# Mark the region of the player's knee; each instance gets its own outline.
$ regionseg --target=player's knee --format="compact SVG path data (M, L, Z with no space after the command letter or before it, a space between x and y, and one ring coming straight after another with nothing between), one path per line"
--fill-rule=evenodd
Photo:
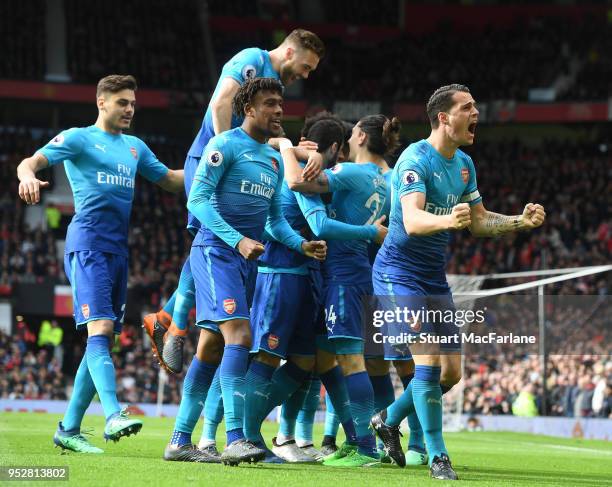
M315 356L294 356L289 356L289 361L293 363L302 370L309 371L313 370L315 365Z
M343 375L346 376L365 371L365 361L363 355L352 354L350 355L338 355L337 358L339 364L342 369Z
M440 358L440 348L439 344L433 343L419 343L421 342L410 345L410 352L412 353L414 361L419 365L425 364L428 365L435 365L439 366L441 361ZM429 362L431 363L424 363Z
M373 359L366 359L365 364L368 375L373 376L381 376L386 375L389 371L389 362L381 358L377 358Z
M252 344L251 333L248 320L231 320L226 322L220 326L226 345L240 345L250 349Z
M439 354L413 354L413 359L416 366L424 366L437 367L441 367L442 363L441 358Z
M337 366L336 356L335 355L320 349L317 349L315 364L315 368L316 372L320 375L325 373Z
M87 323L88 336L103 335L107 336L111 338L111 342L110 347L112 348L114 341L112 338L114 337L114 325L113 321L109 320L95 320Z
M196 353L196 357L201 361L212 364L219 364L223 355L224 341L222 335L203 329L200 332Z
M462 377L462 373L460 369L453 369L445 370L443 369L441 374L440 383L446 386L451 387L455 385L460 381Z
M400 377L405 377L409 375L413 375L415 370L415 364L413 360L394 360L394 366L397 372Z

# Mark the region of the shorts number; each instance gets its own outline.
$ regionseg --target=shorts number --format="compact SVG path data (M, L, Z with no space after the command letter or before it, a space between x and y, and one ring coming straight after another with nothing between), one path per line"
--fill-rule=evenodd
M325 308L325 318L326 322L330 322L333 326L335 323L337 316L334 311L334 304L330 305L329 310Z

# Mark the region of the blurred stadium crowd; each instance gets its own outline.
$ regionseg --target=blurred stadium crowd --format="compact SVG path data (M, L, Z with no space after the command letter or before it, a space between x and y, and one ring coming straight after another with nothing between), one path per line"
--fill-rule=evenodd
M465 414L513 414L533 416L542 414L542 380L540 359L536 356L504 354L499 356L477 357L471 356L466 360L465 387L463 410ZM571 417L612 417L612 358L604 355L550 355L548 361L548 415ZM19 399L65 399L70 396L72 378L65 375L58 360L48 353L48 348L37 347L34 340L28 341L27 332L9 336L0 331L0 398ZM155 403L158 396L158 368L152 367L149 343L144 343L140 328L127 324L116 345L113 356L117 373L117 389L119 401L127 403ZM182 376L170 376L163 392L165 403L179 404ZM186 342L185 357L191 357L194 352L195 336ZM79 357L82 353L81 345L75 345L74 355Z
M612 63L606 54L612 49L612 35L606 16L587 11L579 15L523 16L502 26L458 30L444 22L427 35L411 35L397 27L398 18L408 15L401 12L398 1L338 0L331 2L302 2L298 0L245 2L221 0L209 0L210 29L203 31L197 1L187 0L171 3L164 0L134 0L127 3L117 0L65 0L68 70L73 82L94 83L107 73L106 66L113 66L116 72L128 72L136 76L142 87L197 91L208 95L212 87L206 60L205 42L209 37L217 62L221 64L244 46L273 47L283 35L282 27L272 28L257 23L269 21L294 22L310 17L329 28L322 35L327 47L327 57L314 78L304 85L304 96L313 103L335 100L381 100L421 102L430 95L432 83L459 79L470 87L478 100L527 100L529 89L555 86L557 100L605 100L611 93ZM3 78L43 80L45 70L45 0L5 0L0 7L0 38L7 43L0 64ZM369 26L377 35L360 35L358 26ZM108 24L123 36L109 35ZM240 27L226 30L228 19ZM105 11L105 23L99 23L99 11ZM405 17L404 24L418 23L417 19Z
M302 96L312 104L329 105L335 99L423 103L438 82L459 80L469 86L478 100L528 100L530 88L555 86L558 100L606 100L612 93L612 32L605 17L586 15L580 18L535 16L498 28L461 32L461 39L445 24L425 36L412 36L401 30L382 41L364 36L323 35L328 53L315 75L303 87ZM493 239L472 239L467 232L453 234L448 256L450 274L472 274L608 264L612 253L612 176L610 165L612 138L596 131L577 140L559 136L534 143L507 136L495 141L480 140L468 151L477 165L479 189L488 208L506 214L520 213L524 202L537 201L547 209L547 224L536 232ZM117 0L65 0L68 70L74 83L95 83L112 65L116 71L134 74L141 86L203 94L186 98L199 110L212 88L204 48L207 34L219 64L245 46L273 47L280 33L271 28L223 30L223 20L240 12L243 19L295 21L309 15L299 0L246 2L235 0L209 0L210 32L202 32L196 1L135 0L127 3ZM540 360L532 354L469 356L466 362L464 412L472 414L511 414L518 399L527 413L566 416L612 416L612 357L599 340L580 342L580 354L549 355L547 378L542 378ZM25 225L23 204L17 197L16 164L56 134L46 129L0 125L0 295L10 295L15 284L49 281L66 284L62 263L55 250L62 233ZM173 292L190 239L185 229L185 195L171 195L150 184L139 183L136 192L130 230L130 290L143 312L157 310ZM70 393L74 364L65 361L48 345L39 346L36 334L24 322L13 337L0 333L0 398L66 399ZM45 72L45 0L6 0L0 3L0 38L6 46L0 59L0 78L43 81ZM155 402L158 393L157 372L137 322L127 325L117 344L116 365L120 402ZM399 1L337 0L315 3L325 24L365 25L388 32L396 28ZM609 295L610 281L598 275L549 286L546 293ZM143 137L160 159L172 167L181 167L186 153L185 143L160 137ZM181 378L170 377L164 392L165 402L179 403ZM82 345L70 343L70 356L80 360ZM548 384L547 411L542 408L543 381ZM187 341L184 357L190 361L194 343ZM52 181L51 170L40 177ZM104 10L105 22L99 22L99 12Z

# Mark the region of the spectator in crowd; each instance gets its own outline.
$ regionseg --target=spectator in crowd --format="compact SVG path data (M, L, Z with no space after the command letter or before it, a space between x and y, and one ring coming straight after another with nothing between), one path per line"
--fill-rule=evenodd
M538 410L534 393L535 392L535 388L533 384L529 383L523 387L516 399L512 404L512 413L517 416L528 417L538 416Z
M52 203L46 204L45 213L48 231L54 236L56 237L61 234L60 231L61 213L57 206Z
M48 355L55 358L61 369L63 362L63 349L62 345L63 335L63 329L61 328L56 320L43 320L39 332L37 346L46 350L47 350Z
M66 388L66 379L57 360L49 357L46 350L42 348L37 351L29 350L22 352L18 336L9 336L0 331L0 398L7 399L52 399L63 400L67 399Z

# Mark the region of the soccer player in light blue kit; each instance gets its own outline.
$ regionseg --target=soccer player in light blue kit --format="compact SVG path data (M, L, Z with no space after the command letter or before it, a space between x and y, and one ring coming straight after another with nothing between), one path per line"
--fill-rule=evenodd
M315 338L322 310L317 296L321 293L316 284L320 272L318 262L307 259L279 242L271 241L266 244L266 250L259 260L259 271L251 314L254 343L252 351L255 355L248 372L245 423L245 435L255 441L260 441L260 426L266 415L277 405L283 403L281 427L278 437L273 439L274 453L287 461L297 463L312 462L321 458L321 453L314 449L311 433L303 430L300 445L296 444L294 430L298 413L304 402L311 396L317 396L321 380L309 377L315 363ZM306 195L291 191L285 182L282 191L283 213L296 232L311 231L317 238L346 240L373 239L381 242L387 230L377 221L372 225L354 226L329 218L320 195ZM324 113L306 120L304 137L317 145L325 166L333 165L343 141L343 129L338 119ZM341 410L348 399L341 373L339 369L321 377ZM345 414L342 418L352 423L349 407L344 406ZM280 359L288 360L279 370ZM354 427L347 424L346 429L354 431ZM304 151L304 159L309 153Z
M375 403L375 412L379 412L395 401L395 391L389 371L391 360L405 389L411 381L414 375L414 363L407 344L390 344L386 342L381 346L376 346L376 353L370 355L366 350L366 367L374 391ZM416 413L413 412L407 416L410 430L409 446L406 456L406 465L420 465L428 463L423 437L423 433ZM382 168L387 185L387 197L383 211L388 221L390 213L391 201L391 182L392 170L387 166ZM370 262L373 263L379 250L380 246L373 243L369 245ZM384 450L384 446L379 439L379 451L381 455L381 462L390 463L391 459Z
M256 48L245 49L232 58L224 67L217 88L191 152L187 159L186 166L189 181L190 166L197 165L201 151L210 137L223 131L240 125L242 118L231 113L231 100L241 84L251 76L279 78L286 87L298 79L306 79L317 66L324 53L324 45L316 35L308 31L297 29L290 34L280 46L269 52ZM204 423L198 447L213 455L218 455L216 447L216 432L223 416L223 408L218 372L208 392L204 405ZM162 360L171 370L180 370L182 366L182 351L183 339L172 336L172 325L169 333L165 334L167 347L163 344L164 329L157 324L156 340L159 349L164 348ZM182 293L181 289L193 289L193 281L186 269L182 274L176 295ZM181 320L179 310L194 305L192 300L176 309L174 320L177 327L186 330L186 320ZM190 222L197 224L197 220L190 217ZM169 308L172 304L170 300L164 308ZM150 323L156 322L154 314ZM199 150L193 150L196 143ZM153 330L152 324L149 329Z
M256 259L265 251L260 242L264 229L274 238L292 249L322 261L326 254L326 243L321 241L307 241L290 227L281 210L281 191L284 171L277 152L265 141L281 133L282 107L282 86L278 80L270 78L256 78L245 83L234 97L233 112L245 116L242 126L214 137L207 146L197 171L187 204L188 208L202 224L193 244L190 259L196 286L197 326L201 328L197 351L186 377L183 394L174 432L164 455L167 460L205 461L203 453L191 444L191 434L201 411L201 405L218 366L224 408L227 440L221 461L230 464L263 460L266 451L244 438L245 377L251 345L249 318L257 271Z
M371 383L365 369L364 352L364 339L362 327L363 298L372 295L371 273L366 240L330 241L328 260L323 264L325 313L327 334L318 336L317 346L324 352L317 356L317 368L321 371L333 367L337 358L344 374L349 395L352 415L356 430L357 446L345 445L325 460L324 465L343 467L380 465L374 437L369 428L368 414L374 410L374 397ZM371 224L382 215L386 194L386 185L381 168L384 162L384 156L397 148L400 124L397 118L390 120L381 114L362 118L355 126L349 141L351 159L356 162L338 164L331 170L326 170L313 182L302 182L299 165L290 163L283 153L286 164L287 183L291 189L303 192L332 192L332 200L329 211L331 217L350 224Z
M218 82L204 117L201 127L192 144L185 161L185 190L188 197L196 170L205 147L212 137L232 128L240 127L243 119L242 115L232 114L232 100L240 87L246 80L258 77L267 77L279 79L286 87L298 79L306 79L317 67L324 54L324 45L316 34L302 29L296 29L276 48L270 51L257 48L244 49L234 56L224 65ZM182 372L184 340L187 332L187 316L195 301L194 286L189 257L185 261L180 277L178 287L161 311L146 316L143 325L151 339L153 351L164 368L171 373ZM187 228L195 236L201 224L192 212L188 212Z
M473 235L486 237L535 228L543 223L545 215L542 205L527 203L522 215L506 216L485 210L477 185L474 163L459 147L472 144L479 113L467 86L454 84L436 89L426 105L432 131L428 139L411 144L400 156L392 175L392 205L388 235L376 259L373 271L374 290L386 303L430 309L453 310L452 296L445 276L445 255L450 231L469 228ZM442 395L461 379L461 342L451 337L459 337L459 329L452 323L419 322L408 324L410 331L449 337L440 344L417 343L410 346L415 363L415 375L403 394L390 406L372 418L372 423L390 455L402 467L405 462L399 439L399 422L415 409L422 426L429 455L430 471L432 478L455 481L457 477L451 465L442 435Z
M103 453L101 449L90 444L80 431L83 416L95 394L99 396L106 419L104 439L115 441L140 431L143 422L128 417L119 405L116 394L115 371L110 352L115 335L121 332L126 300L128 264L128 227L137 173L167 190L177 192L183 187L183 171L172 171L159 161L143 141L121 132L129 128L134 113L136 82L132 76L111 75L100 80L97 87L98 118L94 125L83 128L72 128L59 134L31 157L24 159L18 167L19 196L30 205L40 201L40 189L48 184L36 179L35 172L50 165L63 163L74 195L75 213L67 231L65 251L65 270L72 287L74 312L77 329L87 329L88 335L86 350L77 372L68 408L54 436L54 443L61 448L84 453Z

